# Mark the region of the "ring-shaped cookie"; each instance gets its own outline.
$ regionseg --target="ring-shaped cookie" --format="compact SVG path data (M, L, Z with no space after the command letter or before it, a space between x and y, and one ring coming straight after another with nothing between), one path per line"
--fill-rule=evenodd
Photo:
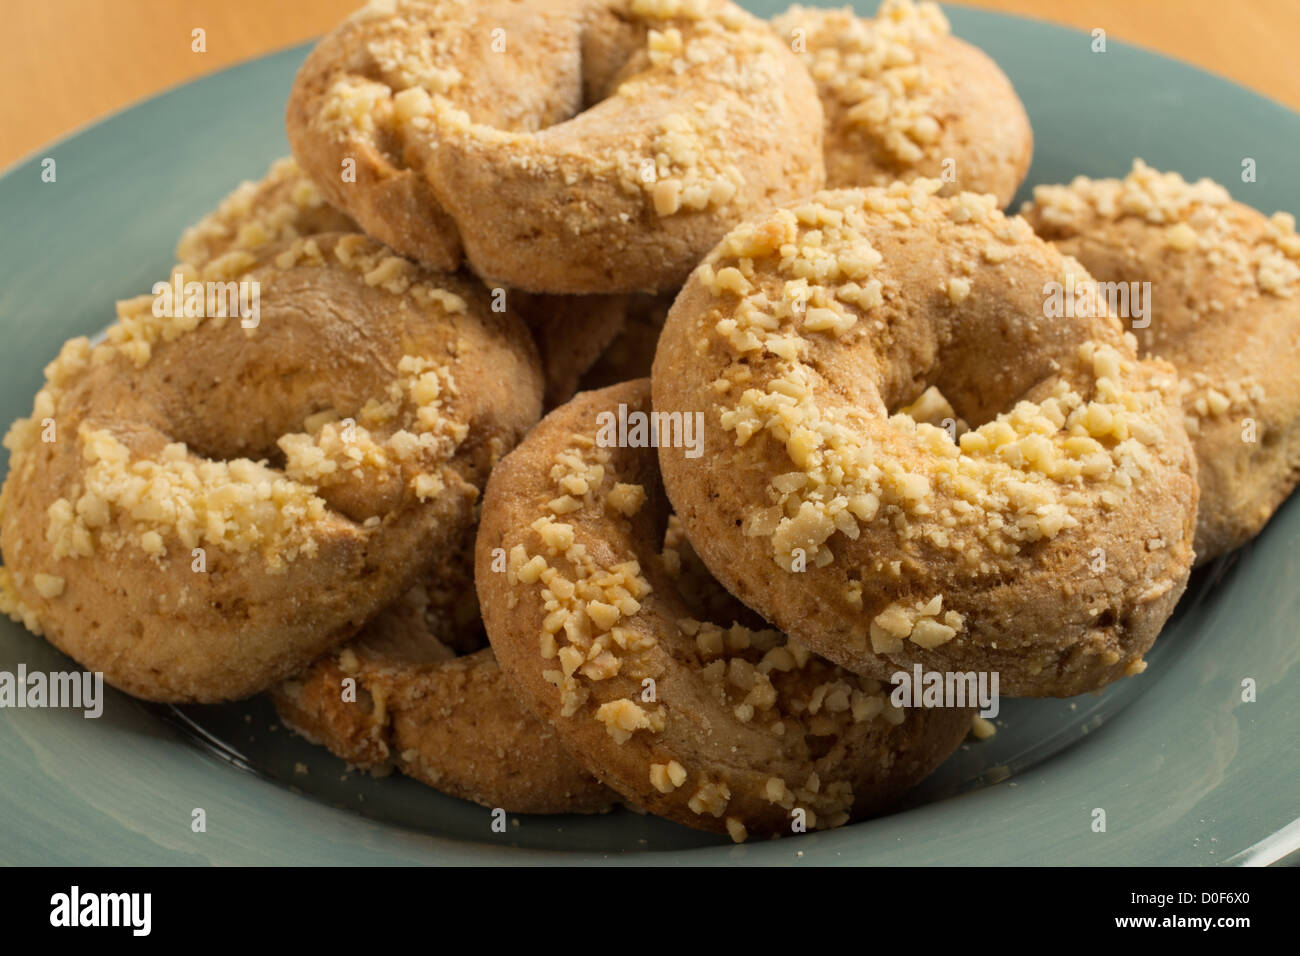
M815 79L825 114L825 155L827 188L883 186L893 181L926 177L942 179L946 195L964 191L995 194L1001 207L1008 205L1028 171L1034 147L1027 114L1008 78L986 53L950 34L948 22L935 3L885 0L874 18L857 17L850 8L834 9L794 6L772 20L773 29L797 51Z
M1206 179L1190 184L1176 173L1159 173L1138 160L1123 180L1078 178L1068 186L1037 186L1023 213L1039 234L1082 263L1097 282L1106 283L1104 298L1116 297L1138 341L1140 353L1167 359L1178 369L1187 429L1198 457L1199 508L1195 544L1198 564L1234 549L1255 536L1300 481L1300 381L1294 364L1300 352L1300 241L1292 214L1280 213L1270 217L1231 199L1226 189Z
M371 235L436 268L454 269L463 259L486 281L535 292L571 293L673 290L729 226L771 204L811 192L823 184L821 109L810 76L767 25L727 0L392 0L369 5L326 37L309 56L296 79L288 104L287 127L294 154L334 205L349 212Z
M618 418L631 426L650 411L649 384L645 379L582 394L546 417L494 471L484 497L477 547L476 582L492 649L524 700L595 775L633 805L696 828L727 832L734 840L830 827L882 809L929 772L958 745L972 722L969 709L896 709L887 686L837 668L775 630L698 620L660 557L667 516L654 448L616 441Z
M473 503L490 467L540 415L541 378L534 346L517 316L492 312L486 291L476 281L428 272L361 235L332 233L220 256L199 273L182 266L172 278L182 288L174 308L164 304L165 282L148 295L124 302L102 345L74 338L50 366L29 418L17 421L6 436L11 468L0 496L1 598L5 610L110 683L137 696L164 701L210 701L244 697L296 671L349 636L422 577L438 554L473 522ZM236 316L234 295L257 308Z
M1114 317L1048 318L1047 288L1087 274L984 195L937 198L937 181L921 180L882 188L825 192L734 229L697 269L674 304L660 339L653 372L655 412L701 420L700 448L659 447L665 486L688 535L706 564L733 594L819 653L855 672L887 680L896 670L999 671L1002 694L1065 697L1135 672L1187 584L1197 495L1194 458L1182 425L1175 374L1167 362L1140 360ZM936 385L950 403L929 424L922 409L892 416Z

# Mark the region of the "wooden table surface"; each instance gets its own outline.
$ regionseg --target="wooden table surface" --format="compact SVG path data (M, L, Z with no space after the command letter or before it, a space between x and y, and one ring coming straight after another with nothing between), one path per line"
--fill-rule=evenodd
M6 27L0 69L0 169L92 120L181 82L324 33L362 0L0 0L0 22ZM969 5L1028 15L1084 29L1105 28L1109 37L1135 43L1196 64L1300 110L1300 71L1290 67L1300 35L1300 0L967 0ZM205 31L206 52L193 52L192 33L197 27ZM840 0L803 0L808 3Z

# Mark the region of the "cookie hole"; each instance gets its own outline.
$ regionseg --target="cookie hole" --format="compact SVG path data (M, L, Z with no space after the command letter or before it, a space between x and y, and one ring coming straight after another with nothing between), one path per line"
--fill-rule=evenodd
M821 736L807 735L805 739L810 759L814 761L819 760L827 756L836 745L837 740L836 736Z

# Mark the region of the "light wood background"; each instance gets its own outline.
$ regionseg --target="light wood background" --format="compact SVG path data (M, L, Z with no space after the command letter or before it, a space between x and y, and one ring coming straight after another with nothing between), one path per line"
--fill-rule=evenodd
M0 0L0 24L5 25L0 54L0 169L88 122L178 83L322 34L363 0ZM1300 70L1294 69L1295 48L1300 42L1300 0L967 0L968 5L1027 15L1085 29L1104 28L1110 38L1128 41L1186 60L1300 109ZM206 53L191 51L191 32L198 26L206 31Z

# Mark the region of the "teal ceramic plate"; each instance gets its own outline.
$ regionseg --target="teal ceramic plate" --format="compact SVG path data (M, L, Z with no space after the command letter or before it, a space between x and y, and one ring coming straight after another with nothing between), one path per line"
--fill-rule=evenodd
M1300 856L1300 750L1294 745L1300 689L1300 504L1292 501L1248 549L1197 574L1142 676L1074 701L1005 701L993 740L967 744L895 814L835 831L736 847L656 819L623 812L600 818L516 818L498 835L487 811L398 778L371 780L278 728L267 702L181 710L148 706L113 691L97 721L62 710L5 710L0 725L0 862L85 864L522 863L1184 864L1269 863ZM305 48L296 48L225 71L157 97L38 153L0 178L0 421L28 414L45 365L66 337L96 332L110 321L112 300L145 292L169 265L176 235L242 179L255 177L286 150L282 106ZM1293 159L1300 154L1300 116L1209 74L1113 41L1094 54L1090 36L1036 22L955 8L948 12L956 33L987 50L1009 74L1028 107L1037 142L1029 184L1125 173L1135 155L1158 167L1222 180L1237 198L1266 212L1298 208ZM71 662L17 626L0 620L0 672L67 670ZM41 181L42 159L55 160L56 182ZM1245 158L1255 160L1256 182L1240 181ZM1247 678L1258 686L1254 703L1241 700ZM1093 832L1096 808L1106 811L1106 832ZM195 833L190 822L201 807L207 830ZM771 15L777 4L763 1L752 8Z

